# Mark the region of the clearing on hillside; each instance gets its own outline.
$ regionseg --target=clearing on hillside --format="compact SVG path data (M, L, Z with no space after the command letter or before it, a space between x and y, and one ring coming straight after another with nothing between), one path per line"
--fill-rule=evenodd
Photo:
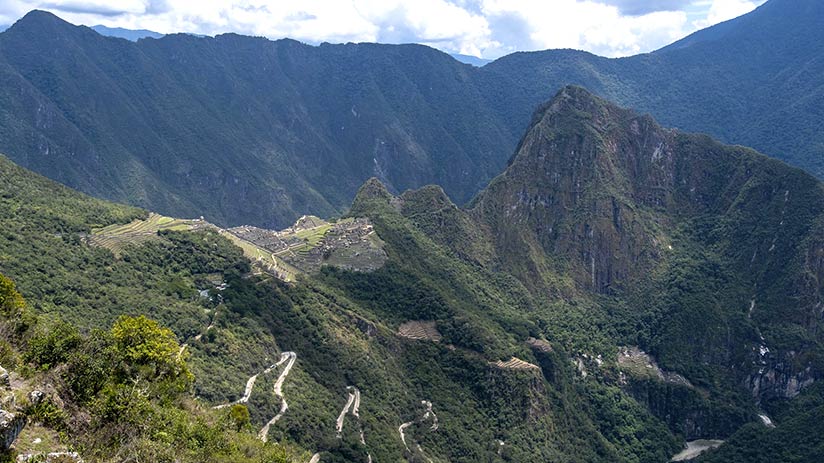
M551 344L548 341L531 337L529 337L526 342L530 347L536 350L541 352L548 353L553 351Z
M116 224L102 228L92 230L92 234L87 237L89 244L104 247L112 251L115 255L119 255L125 246L129 244L137 244L158 238L158 232L166 230L185 231L191 231L208 228L217 228L202 219L180 219L164 216L151 212L146 219L138 219L124 225Z
M432 321L409 321L400 325L398 331L398 335L409 339L420 340L426 340L438 342L442 339L442 335L438 331L436 327L436 322Z
M334 223L330 223L313 216L303 216L292 227L279 231L269 230L247 225L232 228L227 230L229 234L264 251L272 256L272 260L279 261L301 272L312 273L319 271L324 264L355 271L372 271L383 266L387 258L383 248L383 242L377 237L369 220L362 218L349 218Z
M662 370L651 356L636 346L625 347L620 348L617 358L617 362L619 369L629 374L638 378L642 378L655 379L669 383L678 384L689 387L694 387L686 378L677 373Z
M505 362L499 360L492 364L501 369L518 370L536 370L540 369L537 365L527 362L516 357L512 357L511 359Z

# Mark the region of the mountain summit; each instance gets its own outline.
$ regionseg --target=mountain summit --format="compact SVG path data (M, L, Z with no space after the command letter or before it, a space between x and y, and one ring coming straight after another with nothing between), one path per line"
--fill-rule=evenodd
M554 99L537 111L533 122L506 171L492 182L474 203L474 208L493 229L507 232L497 233L501 256L519 256L511 263L528 262L534 253L523 250L513 253L505 237L521 234L523 243L552 255L569 259L572 273L582 285L597 292L607 292L625 285L632 275L645 271L650 260L660 254L661 239L644 221L638 206L664 209L672 200L675 138L673 132L660 128L652 119L612 105L579 87L570 86L561 90ZM540 273L541 259L535 259L533 269Z
M703 375L695 359L718 368L746 383L758 400L793 396L821 372L813 367L817 360L801 365L794 362L799 352L778 347L790 345L782 333L799 330L818 340L821 327L820 303L824 286L818 276L823 265L821 225L824 215L824 188L811 176L743 147L723 145L705 136L661 128L651 117L615 106L578 87L566 87L536 113L533 122L505 172L499 176L474 200L468 212L492 238L498 262L536 292L572 298L588 293L629 303L627 310L652 316L659 338L648 345L662 362L694 379ZM761 343L773 349L769 359L754 357L748 343ZM685 326L701 327L701 341ZM813 347L805 354L817 359L823 352ZM761 362L774 361L772 373ZM735 326L734 343L726 327Z

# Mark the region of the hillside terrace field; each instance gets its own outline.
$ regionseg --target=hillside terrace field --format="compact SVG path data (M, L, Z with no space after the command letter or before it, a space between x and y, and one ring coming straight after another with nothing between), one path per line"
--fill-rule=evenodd
M129 244L137 244L159 238L158 232L165 231L193 231L214 226L201 219L180 219L164 216L154 213L150 213L146 219L138 219L124 225L115 224L102 228L92 230L92 234L88 236L90 244L107 248L111 251L118 256L125 246Z

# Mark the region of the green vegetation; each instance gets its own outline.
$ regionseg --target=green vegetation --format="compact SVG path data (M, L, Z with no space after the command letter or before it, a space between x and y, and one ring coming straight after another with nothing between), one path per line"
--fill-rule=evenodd
M773 416L777 420L778 426L772 429L759 424L750 424L740 428L722 447L697 460L701 463L764 463L769 462L810 463L819 461L824 453L824 442L820 437L824 431L824 424L821 418L824 413L824 392L820 383L791 401L781 404Z
M374 178L359 190L348 216L368 218L388 255L386 264L368 273L327 267L289 283L253 273L243 251L215 230L152 230L153 239L124 242L117 254L81 239L94 229L121 230L147 213L86 198L0 160L1 226L0 271L14 278L35 313L10 292L0 359L34 381L48 376L59 397L30 409L33 416L91 458L106 459L122 450L148 460L162 460L175 453L193 460L207 452L229 461L241 451L254 461L270 451L287 459L303 448L327 461L478 461L663 462L679 451L685 440L719 437L746 443L761 435L752 385L760 367L781 374L759 377L758 400L779 425L799 433L806 415L782 399L783 390L821 372L821 321L812 316L821 291L817 282L824 217L824 189L809 176L743 148L723 146L707 138L661 129L651 118L618 108L571 86L538 113L510 166L464 211L434 186L395 197ZM616 365L621 346L637 346L654 356L665 371L685 377L676 381ZM410 320L439 331L440 340L414 340L396 334ZM339 438L335 420L346 405L350 385L361 391L359 415L347 414ZM272 445L259 444L255 434L281 410L285 400L289 408L267 431ZM78 431L74 406L92 416L85 435ZM821 390L809 387L798 398L815 408ZM515 357L541 368L517 369L500 364ZM302 235L310 243L322 235L315 221ZM286 364L278 362L286 351L297 357L283 382ZM801 456L817 450L817 434L805 434L811 442ZM176 223L157 218L156 228ZM123 434L129 439L125 447L114 438Z
M399 461L407 454L398 434L398 426L421 415L420 400L431 400L442 426L434 433L424 426L411 426L406 434L430 455L453 461L557 459L576 454L580 461L658 461L677 450L678 440L628 396L610 412L629 419L640 411L644 416L618 434L600 427L586 410L607 409L590 394L605 387L596 381L580 381L564 353L533 354L523 340L542 331L523 308L539 306L517 281L453 258L387 203L369 203L361 197L355 206L374 219L378 233L385 241L391 262L373 274L327 269L316 278L300 278L293 286L252 277L240 251L214 231L163 231L153 240L124 246L119 256L69 235L54 236L54 222L45 222L39 231L28 224L27 214L0 216L3 224L18 225L14 239L3 241L3 272L14 276L42 319L32 351L20 357L42 375L65 370L75 373L65 382L72 401L101 416L101 426L85 440L68 435L73 446L104 455L118 448L111 433L145 419L149 430L203 414L207 428L185 425L189 433L221 427L220 433L237 432L237 446L251 445L254 433L281 408L271 389L280 369L258 377L247 406L250 427L239 409L213 414L208 406L238 399L248 377L269 367L284 349L297 352L298 361L282 388L290 409L269 433L269 440L321 452L323 460L366 461L367 452L376 461ZM1 172L21 184L15 195L3 192L9 210L23 211L28 203L47 213L50 204L64 204L55 217L103 208L111 211L108 219L94 221L95 227L128 223L144 213L92 200L55 185L5 162ZM420 318L436 319L445 339L438 344L405 340L393 334L400 322ZM351 415L340 440L335 438L335 419L344 405L347 385L357 386L363 395L360 413L366 444L362 445ZM143 455L162 458L158 445L174 435L164 432L134 435ZM543 366L545 373L501 370L490 363L515 356ZM106 379L110 375L120 382L137 378L157 394L148 402ZM168 331L136 315L155 317L189 345L179 360ZM195 402L183 391L190 377L176 366L183 360L194 375ZM38 413L50 422L60 423L59 409L45 408ZM159 412L153 403L176 404L184 411ZM73 233L89 233L80 215ZM194 289L210 289L214 300L199 297ZM215 281L225 280L227 288L218 294ZM51 277L42 279L35 269L47 269ZM497 438L506 442L499 458ZM118 348L117 358L102 353Z
M87 336L81 336L70 326L64 324L50 325L31 313L9 279L0 274L0 329L3 341L14 348L25 361L18 368L23 375L22 388L33 390L46 386L44 397L32 403L28 398L22 404L23 412L31 423L39 423L38 435L47 435L45 428L59 432L55 446L67 446L81 453L85 459L104 462L134 459L161 462L221 462L238 461L281 462L297 461L305 455L294 448L261 443L243 426L236 424L242 420L233 409L231 415L211 411L194 401L189 394L192 377L183 358L178 355L179 347L171 331L144 317L121 317L110 330L94 330ZM17 447L37 448L32 438ZM14 454L2 456L12 462Z

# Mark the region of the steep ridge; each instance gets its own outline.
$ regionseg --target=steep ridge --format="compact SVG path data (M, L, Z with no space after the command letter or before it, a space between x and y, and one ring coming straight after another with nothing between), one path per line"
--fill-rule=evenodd
M618 384L686 439L724 439L747 420L768 429L760 415L783 415L792 424L803 420L784 410L797 395L813 401L820 389L807 390L822 378L821 297L820 270L823 245L824 189L813 177L746 148L723 145L707 137L661 128L651 117L615 106L579 87L566 87L535 113L532 124L506 169L462 211L435 189L427 187L388 201L455 257L512 274L539 300L530 310L545 314L549 329L544 334L554 346L559 339L567 351L580 352L575 361L582 376L603 375L603 360L594 356L601 349L606 359L614 355L602 343L641 346L676 382L619 364Z
M666 335L654 342L658 355L666 364L685 368L684 359L699 359L722 370L732 367L758 400L793 396L824 372L820 369L821 287L819 278L822 223L824 216L824 189L812 177L744 148L723 146L703 136L662 129L649 117L616 107L578 87L567 87L539 111L509 166L473 203L471 214L493 231L499 261L533 288L558 292L557 275L570 275L576 284L567 294L582 290L623 299L661 316L657 322ZM649 302L649 291L660 292L663 302ZM786 332L800 332L803 338L788 342ZM701 325L701 342L687 329ZM675 294L673 285L687 285ZM688 301L701 303L690 307Z
M821 88L824 4L815 0L770 0L751 14L697 33L662 50L628 58L608 59L572 50L516 53L479 68L461 64L445 54L422 46L359 44L309 46L289 40L272 41L230 34L209 38L178 34L133 43L70 25L48 13L33 11L0 36L0 148L18 163L85 192L181 217L200 216L221 226L248 224L280 229L307 212L326 217L343 212L360 184L375 175L394 193L436 182L457 204L464 204L503 168L535 108L566 84L577 84L620 104L650 113L667 126L708 133L726 142L745 144L823 177L824 140L820 126L824 95Z

